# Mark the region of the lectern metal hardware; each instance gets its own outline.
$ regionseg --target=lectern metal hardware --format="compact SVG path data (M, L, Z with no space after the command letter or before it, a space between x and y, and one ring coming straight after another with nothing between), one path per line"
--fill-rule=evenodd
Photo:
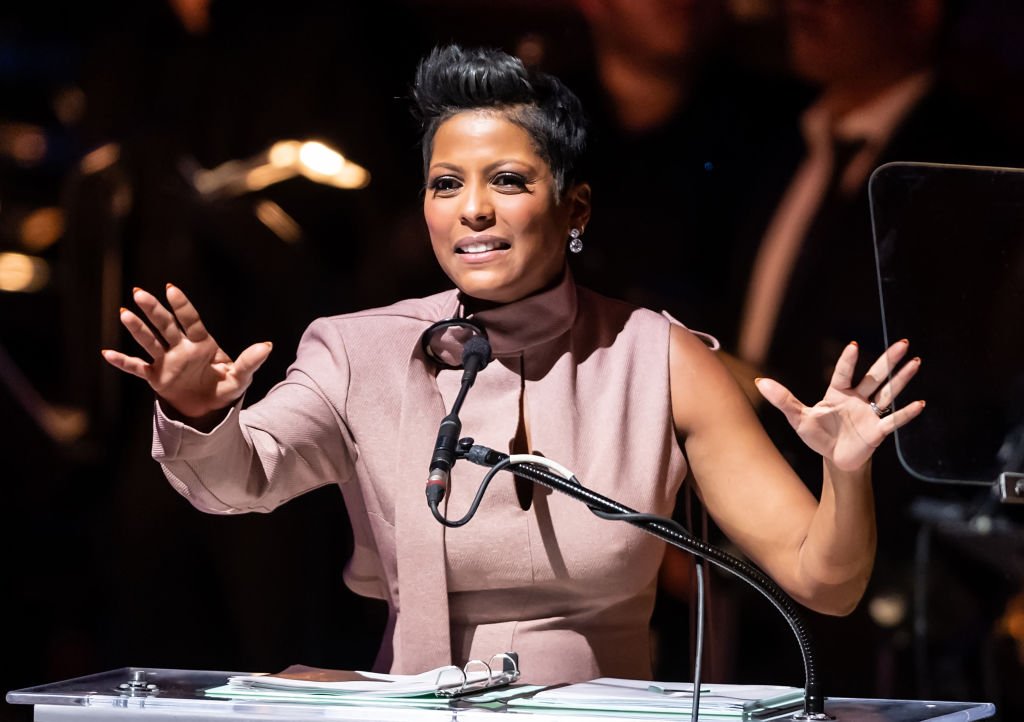
M1004 472L1000 474L997 483L997 491L1000 501L1007 503L1020 504L1024 503L1024 474L1009 472Z
M136 697L150 696L158 693L158 686L148 681L146 670L133 670L129 680L118 685L118 692L123 695L127 696Z

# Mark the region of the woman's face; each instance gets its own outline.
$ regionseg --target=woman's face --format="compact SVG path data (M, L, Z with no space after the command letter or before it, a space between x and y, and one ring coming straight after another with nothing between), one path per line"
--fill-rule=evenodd
M539 291L559 279L564 269L566 241L570 227L586 222L578 186L559 204L555 182L548 164L537 154L528 133L496 112L468 111L457 114L440 125L435 134L424 202L424 214L434 252L443 270L461 291L475 298L496 302L511 302Z

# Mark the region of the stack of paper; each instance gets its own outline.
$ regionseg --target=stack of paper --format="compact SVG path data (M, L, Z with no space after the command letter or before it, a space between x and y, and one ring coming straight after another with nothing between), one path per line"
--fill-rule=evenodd
M440 688L463 684L463 671L455 667L442 667L414 675L387 674L362 671L328 670L294 665L281 672L271 675L243 675L230 677L226 686L236 691L310 692L335 695L359 695L369 697L412 697L435 693ZM478 674L480 679L487 679L487 671L469 671L465 675Z
M461 669L451 666L441 667L414 675L385 674L363 671L332 670L294 665L277 674L236 675L228 678L228 684L205 690L207 696L240 699L271 699L280 701L329 704L356 704L377 705L393 703L405 706L448 707L448 700L438 695L439 691L477 682L484 683L488 678L487 670ZM480 703L491 702L526 691L521 686L501 690L490 690L468 700Z
M666 683L610 678L600 678L587 682L543 690L528 698L511 699L507 704L511 707L532 711L549 710L581 710L610 713L647 713L653 715L690 715L693 699L693 685L682 683ZM755 718L766 716L797 707L803 702L804 690L794 687L709 684L700 686L699 712L701 717Z

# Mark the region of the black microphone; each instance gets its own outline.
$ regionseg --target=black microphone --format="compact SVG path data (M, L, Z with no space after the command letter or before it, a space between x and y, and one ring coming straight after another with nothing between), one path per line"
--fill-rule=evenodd
M485 336L473 336L466 343L463 349L462 360L464 371L461 384L470 386L474 383L477 373L485 368L492 359L492 352L490 344Z
M430 466L426 489L428 503L435 508L443 499L446 493L451 469L455 462L455 451L461 432L461 422L458 416L462 404L469 389L473 384L478 373L485 368L492 358L491 346L486 337L478 335L470 338L463 347L462 362L464 371L460 390L451 410L441 421Z

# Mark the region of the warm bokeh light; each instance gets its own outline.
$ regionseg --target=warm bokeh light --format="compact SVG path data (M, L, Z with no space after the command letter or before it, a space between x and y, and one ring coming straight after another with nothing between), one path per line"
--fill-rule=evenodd
M82 89L76 86L67 86L56 91L52 97L51 104L55 114L62 124L66 126L72 126L80 123L86 111L86 96Z
M348 160L338 151L319 141L282 140L275 143L265 152L244 160L229 161L211 170L198 170L191 178L197 190L206 197L234 196L263 189L271 185L300 175L314 182L344 189L359 189L367 186L370 181L370 174L366 169Z
M998 622L998 630L1013 640L1020 662L1024 665L1024 592L1019 592L1007 603L1003 617Z
M336 150L319 141L306 141L299 146L297 168L300 173L310 180L344 189L358 189L368 186L370 179L370 174L366 169L347 159Z
M40 423L49 435L58 442L69 443L81 438L89 428L89 419L85 411L72 407L47 405L40 409Z
M340 188L349 189L358 189L366 187L370 181L370 175L368 171L360 166L350 161L346 161L345 165L340 170L340 171L325 181Z
M273 145L268 152L268 160L271 165L280 168L288 168L293 167L299 156L299 149L302 145L299 141L291 140L277 142Z
M900 625L907 616L908 606L906 597L898 593L887 593L874 596L869 602L868 609L871 619L880 626L886 628L894 628Z
M21 245L26 249L33 252L40 252L51 246L63 235L66 226L64 213L59 207L45 207L34 210L21 221L19 233Z
M7 252L0 254L0 291L29 293L37 291L46 286L50 277L50 270L48 264L42 259L24 254Z
M23 123L7 123L0 125L0 153L9 156L18 164L25 167L30 167L38 164L45 158L47 150L47 140L42 128L31 124Z
M546 49L544 39L539 35L534 33L530 33L521 38L517 44L515 53L527 67L539 67L543 62Z
M294 177L296 174L295 170L289 167L278 167L274 165L267 164L254 167L245 174L244 183L246 191L256 191L278 182Z
M255 213L258 219L277 236L287 243L295 243L302 239L302 231L300 226L279 204L265 199L256 204Z
M339 173L346 164L345 158L335 150L318 141L309 141L302 144L299 150L298 157L300 165L305 175L333 176Z
M79 166L83 175L90 175L102 171L116 163L120 158L120 145L116 143L107 143L89 152L80 159Z

